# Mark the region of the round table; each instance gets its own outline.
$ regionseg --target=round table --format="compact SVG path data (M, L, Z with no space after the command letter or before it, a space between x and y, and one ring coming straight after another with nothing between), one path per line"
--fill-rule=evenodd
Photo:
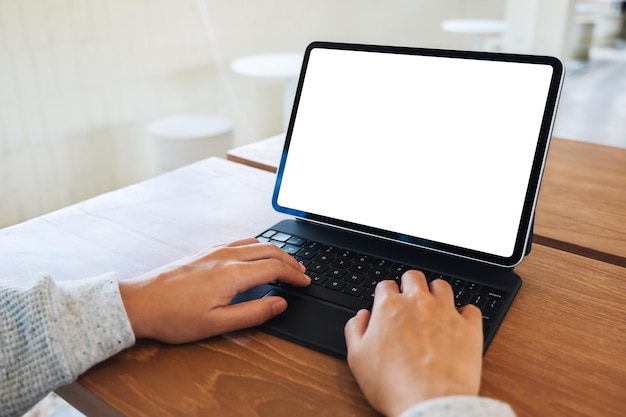
M450 32L472 34L473 36L473 50L482 50L484 36L491 34L501 34L505 29L506 26L503 20L483 19L450 19L442 21L441 25L442 29Z

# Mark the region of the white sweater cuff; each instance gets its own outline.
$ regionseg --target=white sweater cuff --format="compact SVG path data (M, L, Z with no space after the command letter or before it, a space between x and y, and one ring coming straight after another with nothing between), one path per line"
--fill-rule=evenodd
M485 397L469 396L447 396L433 399L418 403L403 412L399 417L456 417L460 416L469 417L515 417L515 414L509 405L503 402Z
M64 333L58 336L66 355L67 363L74 379L94 365L133 345L135 341L135 337L121 298L116 273L109 273L97 277L74 281L57 282L59 291L54 294L58 298L54 304L59 310L58 317L63 318L64 323L60 328Z

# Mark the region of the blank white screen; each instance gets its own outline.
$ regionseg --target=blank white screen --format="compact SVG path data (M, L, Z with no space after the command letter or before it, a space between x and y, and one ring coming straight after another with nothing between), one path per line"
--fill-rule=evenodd
M505 257L512 256L553 68L545 65L323 49L312 49L277 201L280 206Z

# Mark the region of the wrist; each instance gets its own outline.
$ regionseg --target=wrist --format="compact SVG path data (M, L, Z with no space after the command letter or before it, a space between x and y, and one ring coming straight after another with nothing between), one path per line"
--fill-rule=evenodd
M466 384L456 384L449 380L444 380L437 382L432 380L423 386L407 383L401 388L397 386L392 395L388 397L385 409L379 410L389 417L400 417L404 415L407 410L411 409L417 405L429 403L446 398L470 398L478 396L478 386L475 388Z
M142 284L137 282L127 281L121 281L118 283L120 293L124 307L136 339L148 338L150 333L147 328L146 319L148 312L142 307L141 298L141 290Z

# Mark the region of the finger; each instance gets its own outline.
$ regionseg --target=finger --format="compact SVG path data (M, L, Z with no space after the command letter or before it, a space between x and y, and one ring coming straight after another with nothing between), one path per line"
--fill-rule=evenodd
M482 313L478 307L474 305L469 304L460 308L459 311L460 315L466 320L466 322L471 329L470 335L469 337L474 338L477 355L481 357L480 352L482 352L484 343L483 332Z
M369 322L371 316L369 310L362 309L357 312L346 324L344 328L344 332L346 340L346 344L349 351L363 336L368 326Z
M379 298L384 295L388 294L399 293L400 290L395 281L391 280L383 280L378 283L375 288L374 292L375 294L374 299Z
M210 323L216 334L220 334L231 331L257 326L262 324L286 310L287 306L286 300L281 297L275 296L270 296L238 304L228 305L213 310Z
M242 261L253 261L268 258L276 258L281 260L294 268L303 272L306 269L297 260L275 245L270 243L260 243L253 239L251 243L242 243L245 242L249 242L249 240L237 241L243 244L236 246L230 246L220 249L220 253L227 259L236 259Z
M223 243L217 244L211 247L213 250L218 248L225 247L235 247L239 246L252 244L257 243L259 243L258 239L254 238L247 238L227 243Z
M401 278L401 292L410 292L423 291L427 292L429 291L427 282L424 273L420 271L416 270L409 270L404 273Z
M384 305L389 298L393 296L397 296L400 294L400 290L397 284L392 280L384 280L379 282L376 286L374 290L374 299L372 309L372 313L381 310L379 309L384 309Z
M458 309L458 310L462 317L464 317L467 321L471 322L476 325L480 325L482 328L482 313L480 309L476 306L472 304L467 304Z
M201 250L195 253L184 258L183 259L187 261L186 263L198 261L202 261L203 259L212 255L220 249L223 248L239 247L241 246L259 243L257 239L252 238L248 238L229 243L223 244L225 243L218 244L206 249ZM176 264L180 264L180 260L177 260Z
M259 243L259 241L255 238L245 238L247 239L243 239L232 242L221 246L231 247L235 247Z
M277 279L282 282L298 286L308 286L312 280L300 270L295 269L281 260L274 258L270 258L261 260L231 263L228 268L233 268L232 275L238 292L242 292L248 289L259 285L266 284Z
M446 300L446 302L454 301L454 294L452 288L449 283L442 279L435 279L429 284L430 291L436 298Z

